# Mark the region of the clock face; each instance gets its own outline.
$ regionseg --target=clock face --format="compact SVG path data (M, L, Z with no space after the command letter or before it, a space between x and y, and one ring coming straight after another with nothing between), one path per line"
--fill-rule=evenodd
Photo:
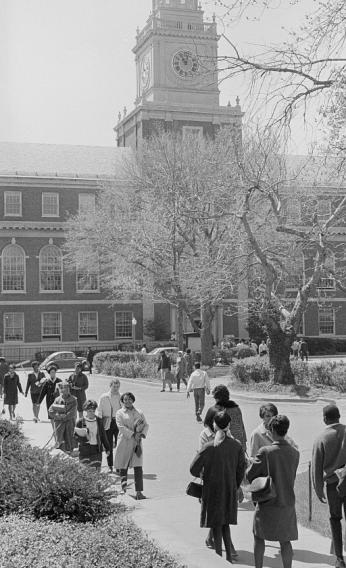
M182 79L191 78L197 75L200 66L199 61L197 56L190 51L185 50L181 50L176 53L173 57L172 62L172 66L175 73Z
M150 83L151 73L151 61L150 56L151 55L147 54L143 57L141 64L140 73L140 80L142 91L147 89Z

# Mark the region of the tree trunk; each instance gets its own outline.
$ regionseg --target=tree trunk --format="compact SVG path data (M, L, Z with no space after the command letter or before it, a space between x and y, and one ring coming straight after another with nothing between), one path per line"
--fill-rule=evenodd
M291 367L290 358L291 346L293 339L292 333L286 333L280 329L272 329L268 331L270 340L269 351L269 358L272 369L272 378L274 383L285 385L295 384L295 379Z
M215 311L211 304L207 303L201 307L201 323L202 321L201 330L201 361L202 365L212 366L213 356L213 347L212 324L213 320Z
M177 309L177 317L176 336L177 346L179 350L183 351L184 345L184 311L182 306L178 304Z

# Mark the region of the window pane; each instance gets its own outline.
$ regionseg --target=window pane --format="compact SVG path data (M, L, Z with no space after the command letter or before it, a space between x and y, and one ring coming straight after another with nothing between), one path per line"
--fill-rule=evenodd
M320 308L319 311L319 333L322 334L334 334L335 323L334 318L335 318L334 309L332 308Z
M56 246L51 245L43 248L40 253L40 287L41 291L62 291L62 258L60 250Z
M77 283L77 292L98 291L99 289L99 275L98 271L88 271L86 268L77 270L77 276L76 274Z
M79 312L79 337L84 338L97 339L97 312Z
M335 280L333 276L332 275L335 271L335 259L334 255L331 251L327 257L325 263L325 267L324 274L325 274L320 280L318 286L319 288L330 289L334 289L335 287ZM331 272L328 271L330 270Z
M21 192L5 192L4 197L5 195L5 215L20 216L22 215L22 211Z
M2 287L3 291L25 291L25 256L23 251L18 245L10 245L4 248L2 258Z
M42 339L51 339L49 338L57 339L61 340L61 313L55 312L47 312L42 314Z
M95 212L95 194L86 193L82 193L80 194L79 195L79 213L86 214Z
M24 341L24 313L4 313L4 341Z
M115 338L132 338L132 312L115 312Z
M56 193L43 193L42 196L42 216L59 216L59 195Z

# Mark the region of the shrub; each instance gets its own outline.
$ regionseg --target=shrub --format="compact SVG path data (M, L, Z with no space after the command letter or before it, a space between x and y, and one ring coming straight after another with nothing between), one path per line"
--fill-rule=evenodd
M95 367L98 372L104 372L104 367L109 366L115 363L127 363L131 361L139 361L143 362L149 357L145 354L134 352L113 351L105 352L104 351L96 354L94 358L93 363Z
M236 360L233 365L233 372L237 380L243 383L254 382L259 382L268 381L270 377L270 371L269 360L266 358L253 357L249 357L242 360Z
M233 356L239 358L237 359L242 359L255 356L257 354L255 350L254 350L250 347L246 345L245 345L241 347L236 347L231 349Z
M47 520L39 520L34 522L29 519L12 515L0 520L1 541L0 556L0 567L5 568L84 568L93 568L97 565L101 568L179 568L178 563L166 553L162 551L152 542L147 539L137 526L123 514L121 514L93 524L83 525L66 521L58 524Z
M38 448L33 448L23 439L18 426L12 432L8 426L4 425L8 421L1 421L1 428L11 432L3 441L0 465L0 515L16 512L25 512L37 518L46 517L53 520L72 519L82 522L95 521L111 513L111 506L108 495L103 491L111 484L106 476L101 476L91 469L87 469L71 458L57 456L53 457L46 451Z

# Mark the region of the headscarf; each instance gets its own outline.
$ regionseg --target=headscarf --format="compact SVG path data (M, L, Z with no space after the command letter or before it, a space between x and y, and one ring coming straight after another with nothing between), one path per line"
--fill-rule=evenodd
M215 424L218 428L215 435L214 442L214 447L219 446L224 440L227 434L231 420L229 414L225 411L220 411L215 414L214 419Z

